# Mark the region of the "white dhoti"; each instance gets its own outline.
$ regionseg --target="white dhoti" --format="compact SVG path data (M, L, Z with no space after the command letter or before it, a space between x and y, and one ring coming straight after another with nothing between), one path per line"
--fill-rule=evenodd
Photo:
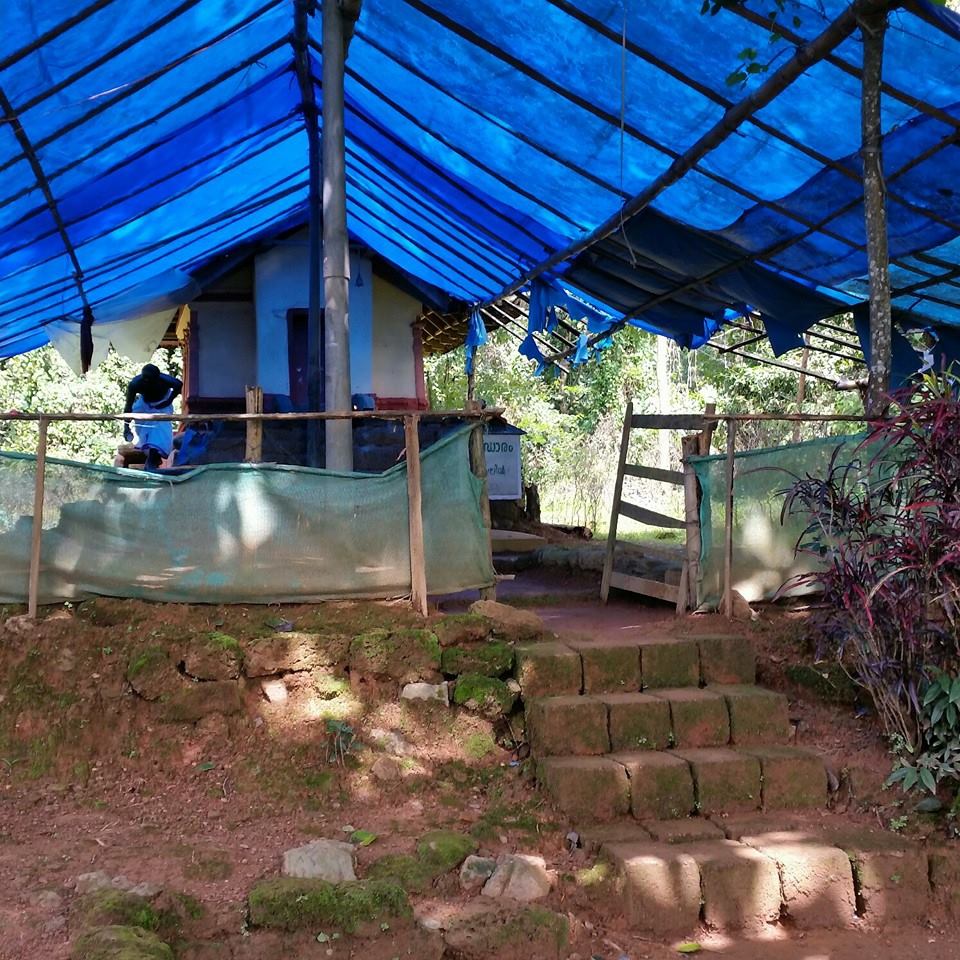
M164 459L169 455L173 447L173 421L143 422L135 422L136 442L137 448L141 450L153 449L159 452ZM165 399L155 404L150 404L141 396L137 396L132 407L132 413L142 413L173 414L172 400Z

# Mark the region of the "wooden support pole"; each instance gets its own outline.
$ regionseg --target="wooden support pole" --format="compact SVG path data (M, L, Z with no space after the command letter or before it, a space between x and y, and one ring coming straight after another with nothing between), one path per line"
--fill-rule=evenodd
M35 619L37 615L40 572L41 546L45 483L45 471L47 444L47 436L49 421L42 416L39 422L39 430L35 469L34 500L28 590L28 617Z
M472 430L470 440L470 463L473 474L482 480L482 486L480 502L483 523L488 535L488 541L490 545L492 565L492 525L490 505L488 494L488 478L484 446L485 428L483 423L478 423ZM496 600L496 582L491 586L480 590L481 599L488 600Z
M866 233L869 288L869 315L870 337L869 380L865 405L867 416L881 416L886 408L891 370L892 309L891 304L886 199L886 190L882 162L881 94L884 42L887 20L886 9L864 12L859 19L863 48L863 63L861 97L861 122L865 229Z
M322 111L323 215L324 353L324 397L326 410L343 411L351 409L351 394L349 332L349 253L346 214L344 107L344 76L346 45L343 11L339 2L327 2L322 4ZM325 443L325 462L328 469L350 472L353 468L353 430L350 421L330 421L326 424Z
M608 535L607 547L602 576L600 596L602 603L606 603L608 598L615 555L615 550L626 462L628 454L630 433L633 421L633 406L632 401L627 403L625 412L617 474L615 483Z
M245 462L252 463L258 463L262 461L263 428L263 422L258 419L246 421L246 439ZM246 414L258 414L263 413L263 389L259 386L247 386L245 390L246 402Z
M420 419L416 416L411 416L404 419L407 475L409 530L409 545L411 580L411 605L422 617L428 614L428 604L425 551L422 510L422 495L420 449L418 428Z
M681 441L684 483L684 518L686 522L686 562L684 568L686 574L685 583L681 582L681 593L684 586L687 590L689 607L695 610L699 604L698 590L700 577L700 561L702 545L702 539L699 516L699 494L697 477L688 458L701 454L700 447L702 434L684 436Z
M726 489L725 512L724 547L723 611L729 620L733 618L733 599L732 576L733 550L733 522L735 463L735 443L737 424L735 420L727 419L726 465Z

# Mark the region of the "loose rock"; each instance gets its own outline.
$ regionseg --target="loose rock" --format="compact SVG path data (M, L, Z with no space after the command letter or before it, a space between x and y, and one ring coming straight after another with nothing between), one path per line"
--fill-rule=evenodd
M551 880L542 857L527 855L508 855L498 859L496 870L484 886L482 892L484 896L528 902L547 896L551 888Z
M401 699L408 700L437 701L449 706L449 696L447 683L433 684L422 682L406 683L401 692Z
M492 601L480 600L471 605L469 612L485 617L491 621L495 635L505 640L522 641L540 638L544 631L544 624L542 619L532 611L515 608L508 605Z
M372 776L376 779L382 782L394 782L400 779L402 775L402 769L398 761L394 758L385 756L381 756L376 759L371 766L370 771Z
M318 879L333 883L357 880L354 869L354 847L346 842L321 839L287 851L283 854L283 864L282 871L284 876L301 879Z
M479 888L487 882L496 870L497 864L496 859L476 856L468 856L462 865L460 871L460 885L465 890L473 890Z
M261 681L261 689L268 702L273 703L283 703L287 701L288 697L288 693L287 688L283 680L279 677L272 677Z

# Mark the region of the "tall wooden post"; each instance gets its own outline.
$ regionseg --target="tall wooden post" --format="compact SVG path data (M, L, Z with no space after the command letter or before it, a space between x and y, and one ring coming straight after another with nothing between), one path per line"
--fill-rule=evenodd
M473 427L470 438L470 463L473 473L482 480L481 503L480 501L482 519L487 532L492 556L492 525L490 505L488 494L488 478L484 446L484 423L481 419ZM480 594L482 600L496 600L496 583L490 587L481 589Z
M608 534L608 539L601 583L600 599L602 603L606 603L609 595L610 581L614 563L620 504L622 493L626 462L629 446L633 406L632 401L628 401L625 412L614 492Z
M735 420L727 419L726 465L726 482L724 548L723 611L729 620L733 618L733 591L732 584L733 538L734 489L735 475L735 443L737 424Z
M864 14L859 21L863 45L863 60L861 102L861 121L864 201L869 285L870 355L866 410L867 416L879 416L885 411L891 371L891 342L892 314L890 288L886 199L886 191L882 162L881 95L883 54L887 17L885 9Z
M49 421L44 416L39 419L39 430L35 469L35 484L28 589L28 617L33 618L37 617L41 553L41 543L44 505L46 452Z
M343 13L339 2L324 2L323 6L322 73L323 235L324 321L325 340L324 371L325 392L325 409L329 411L350 411L351 405L349 334L349 253L346 218L344 139L344 71L346 51ZM353 445L352 422L348 419L326 421L325 459L327 469L349 471L353 470Z
M409 416L404 418L408 492L409 544L411 579L411 603L414 609L424 617L428 612L428 602L422 506L421 464L418 428L419 416Z
M700 454L700 434L691 434L681 438L684 485L684 518L686 525L686 584L689 608L695 610L699 604L698 590L700 579L700 563L702 544L700 523L698 482L690 458Z
M263 421L258 419L246 421L246 439L245 462L252 463L262 462L263 428ZM247 386L245 391L246 401L246 414L263 414L263 389L259 386Z

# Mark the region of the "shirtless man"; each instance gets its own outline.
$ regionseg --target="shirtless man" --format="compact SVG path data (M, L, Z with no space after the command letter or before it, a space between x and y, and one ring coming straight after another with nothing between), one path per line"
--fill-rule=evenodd
M138 376L134 377L128 385L124 413L173 413L173 401L182 392L182 383L178 378L162 373L154 364L146 364ZM156 421L152 422L138 422L136 429L137 438L136 447L146 453L146 469L155 470L171 453L173 446L173 421ZM128 442L134 441L129 420L124 422L124 439Z

